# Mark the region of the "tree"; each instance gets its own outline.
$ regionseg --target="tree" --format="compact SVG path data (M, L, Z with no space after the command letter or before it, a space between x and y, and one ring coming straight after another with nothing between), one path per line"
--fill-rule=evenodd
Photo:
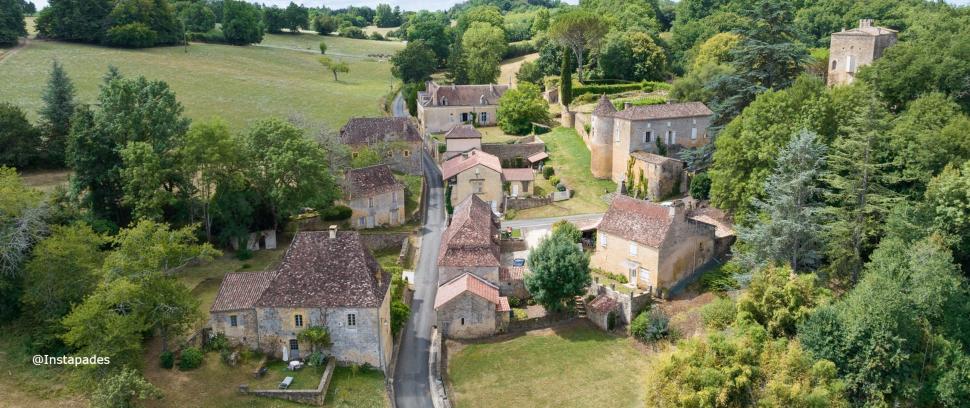
M21 290L22 266L34 244L46 234L48 209L42 202L41 192L25 186L15 169L0 166L0 322L5 322L16 316L19 311L19 299Z
M497 79L500 72L499 65L507 47L504 32L500 28L481 22L473 22L462 37L461 45L463 54L462 62L468 77L469 83L480 84L494 83Z
M556 312L564 310L566 301L584 293L586 287L590 285L589 258L564 234L555 235L541 240L538 246L530 253L528 261L532 273L528 274L525 279L525 285L536 301L550 311Z
M708 103L714 96L714 90L707 85L713 83L720 77L731 77L735 70L728 65L722 65L706 64L695 68L688 72L688 74L674 80L670 96L670 98L678 101L697 101Z
M710 189L711 183L710 178L707 172L697 174L691 179L689 191L690 197L701 200L705 200L709 198Z
M543 75L536 63L532 61L526 61L521 64L517 73L516 74L516 80L520 83L530 83L539 86L543 86Z
M222 10L223 17L222 24L222 30L227 43L235 45L246 45L261 42L263 37L263 26L261 22L260 11L256 6L241 0L224 0Z
M17 44L19 37L27 35L26 26L24 18L24 11L19 0L0 0L0 46L11 46Z
M449 49L451 42L445 30L449 25L449 19L443 13L439 13L424 11L420 11L409 18L406 34L406 39L410 42L422 40L434 51L437 57L437 64L440 68L449 57Z
M803 322L816 306L826 303L831 296L828 291L817 286L815 276L808 274L792 277L792 268L771 266L755 272L748 290L738 299L736 321L757 323L766 329L772 337L791 337L796 334L798 325Z
M284 16L285 11L276 6L263 8L263 23L267 32L276 34L277 33L281 33L283 28L287 25L285 14Z
M741 44L742 38L739 34L730 32L723 32L713 36L700 44L693 58L691 66L691 71L698 70L699 68L708 64L728 64L732 62L732 54Z
M376 165L382 163L383 159L379 152L369 147L365 146L358 149L352 154L351 167L355 169Z
M455 28L457 34L462 35L468 31L474 23L484 23L500 29L503 34L503 43L505 39L503 29L505 20L500 9L498 7L490 5L483 5L469 8L458 17Z
M44 105L39 114L44 124L43 129L45 138L44 149L50 165L60 165L64 164L67 139L70 131L71 119L74 113L76 105L74 100L75 90L73 83L64 70L62 65L56 59L52 64L51 73L42 97Z
M568 107L572 100L572 67L570 59L571 59L569 48L565 48L562 55L560 78L560 101L562 105Z
M391 71L396 78L400 79L405 83L419 83L429 80L437 67L437 63L436 56L433 49L422 40L417 40L408 43L405 48L397 52L391 59L392 66Z
M318 34L323 35L328 35L332 33L337 30L337 22L332 16L325 14L321 13L317 14L313 21L313 25Z
M311 347L311 352L317 352L324 348L331 346L331 337L329 332L325 326L309 326L297 335L299 341L309 343Z
M135 307L141 294L141 287L125 278L112 281L111 285L102 285L92 294L86 297L84 301L74 307L70 313L61 321L66 330L62 337L66 344L84 355L96 355L109 358L113 364L138 363L142 348L143 334L152 328L142 315L135 313Z
M578 10L558 14L548 30L549 36L571 50L572 54L575 58L578 78L583 81L583 68L585 61L585 52L596 47L609 30L608 24L599 16L585 11Z
M129 408L137 406L135 400L162 399L162 392L142 376L136 369L125 367L100 382L92 395L92 405L97 408Z
M148 47L156 45L167 45L181 43L184 31L176 17L174 9L167 0L118 0L107 17L106 26L107 30L103 42L110 45L126 47Z
M389 27L398 27L401 23L401 18L399 10L395 11L387 4L377 4L375 11L374 24L378 27L384 28Z
M4 146L0 151L0 166L8 166L22 168L32 165L39 154L38 148L42 144L40 133L28 120L25 113L19 108L6 102L0 102L0 146Z
M906 104L906 110L897 117L889 133L891 149L896 152L897 168L895 176L898 180L895 187L905 193L917 197L924 191L931 178L940 173L947 164L953 162L958 165L964 160L970 157L970 118L960 112L960 107L953 100L938 92L930 92Z
M338 81L338 73L350 73L350 67L346 62L334 60L328 57L320 57L319 60L320 64L324 66L327 69L333 73L334 81Z
M598 73L604 78L642 81L643 80L662 80L666 75L666 55L664 50L656 44L649 34L642 32L614 32L607 36L597 57Z
M520 83L516 88L509 90L499 98L497 113L499 126L504 132L515 135L521 135L528 134L532 129L532 122L544 122L548 116L548 104L542 97L539 87L528 82Z
M754 199L753 204L762 214L762 221L749 228L741 228L738 233L742 241L749 244L750 252L746 255L757 264L769 262L785 262L796 272L816 266L821 257L820 248L821 244L820 193L819 178L825 164L826 147L817 140L817 134L802 129L779 154L775 170L765 183L766 200Z
M285 27L289 29L291 33L298 33L298 30L302 28L305 29L309 28L309 10L301 5L298 5L291 1L283 13L285 23Z
M113 0L58 0L51 3L48 7L41 11L36 21L39 37L70 41L93 43L100 42L105 32L104 22L116 4Z
M530 31L533 36L548 29L550 24L550 14L548 9L544 8L540 8L535 14L530 28Z
M216 18L215 14L208 4L201 2L197 2L189 4L182 9L179 14L180 19L185 23L187 32L207 32L215 28L216 22Z
M961 167L951 166L946 167L939 175L930 181L925 194L925 202L921 204L935 235L951 248L955 257L962 263L964 271L970 271L970 161Z
M185 174L194 175L193 191L201 202L203 223L207 241L212 241L213 219L210 209L213 199L220 184L239 183L239 177L234 170L240 169L241 147L236 139L232 137L227 124L219 119L214 121L197 123L193 124L185 137L184 147L182 151L182 163Z
M565 220L559 220L554 223L552 227L552 235L562 235L567 241L575 243L581 242L582 236L582 232L577 228L575 224Z

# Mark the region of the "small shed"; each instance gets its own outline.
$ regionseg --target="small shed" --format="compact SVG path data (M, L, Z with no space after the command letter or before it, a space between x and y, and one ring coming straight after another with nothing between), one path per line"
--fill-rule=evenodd
M618 319L617 315L618 303L614 298L606 295L599 295L590 302L587 306L587 316L589 320L602 329L606 331L611 331L615 326Z
M277 249L277 238L275 230L269 229L271 230L264 230L250 233L247 240L247 249L253 251L273 249ZM239 244L237 240L232 240L231 245L232 249L238 251L239 249Z

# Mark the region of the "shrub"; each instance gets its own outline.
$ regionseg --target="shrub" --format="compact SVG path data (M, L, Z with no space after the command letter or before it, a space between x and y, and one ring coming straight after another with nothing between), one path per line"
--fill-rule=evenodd
M538 51L535 42L526 40L528 41L523 41L513 42L509 43L504 55L502 59L508 59L517 57L537 52Z
M552 176L548 178L548 179L553 186L557 186L559 183L559 177L557 176Z
M522 306L523 301L519 298L514 296L510 296L509 295L508 300L510 307L515 308Z
M642 311L632 322L630 328L631 334L635 337L643 341L656 341L666 338L670 335L669 318L661 309L652 308L651 309Z
M384 41L385 39L385 37L381 35L381 34L377 32L374 32L369 35L369 39L379 41Z
M366 37L365 33L358 27L351 26L345 27L340 28L340 36L348 38L361 39L365 39Z
M214 351L229 350L230 346L228 339L223 333L219 333L209 339L204 348L207 351Z
M691 180L689 190L691 197L702 200L708 199L711 187L711 180L707 172L696 174Z
M341 205L336 205L326 209L322 211L320 215L323 220L328 221L341 221L349 219L353 215L353 210L349 207Z
M252 251L245 247L246 243L244 240L240 245L240 249L235 253L235 257L239 260L245 260L252 259L253 255Z
M157 38L157 33L144 24L136 22L113 27L108 30L105 35L105 43L110 46L132 48L145 48L154 46Z
M204 357L202 351L194 347L189 347L181 351L181 357L179 361L179 370L187 370L194 369L200 366Z
M553 166L545 166L542 173L544 178L548 180L552 176L556 173L555 172Z
M226 43L225 37L222 31L218 28L215 28L206 32L191 32L186 34L187 41L194 42L215 43L217 44Z
M405 325L410 314L410 310L409 306L400 301L394 300L391 306L391 325L392 333L395 337Z
M160 354L160 363L161 367L166 369L170 369L174 367L175 355L170 351L165 351Z
M309 354L306 358L307 363L311 366L322 366L326 364L327 357L321 352L317 351L318 352L313 352Z
M702 307L701 314L705 325L709 328L720 330L728 326L734 321L736 313L736 307L732 299L725 297L720 297L712 302Z
M232 350L228 349L223 349L219 350L220 359L224 364L229 365L231 366L235 364L232 360Z
M319 44L319 47L321 54L325 54L327 50L327 46L325 42L321 41Z

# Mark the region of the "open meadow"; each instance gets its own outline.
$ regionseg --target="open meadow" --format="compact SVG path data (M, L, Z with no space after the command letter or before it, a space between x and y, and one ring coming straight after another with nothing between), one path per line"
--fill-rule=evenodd
M228 45L190 44L187 53L184 46L131 50L30 39L30 44L0 61L0 99L18 105L28 113L33 121L40 106L52 59L58 59L74 81L80 103L94 103L104 74L110 64L119 68L124 76L143 76L169 83L191 119L199 120L218 116L226 120L234 130L245 129L252 121L267 117L299 118L312 127L323 125L332 130L338 130L350 116L381 116L382 97L388 94L396 80L390 75L390 63L367 55L392 53L400 43L302 35L267 35L267 46L229 47ZM318 45L321 39L330 45L334 59L345 60L350 65L350 73L340 75L338 82L320 65ZM317 49L317 54L285 48L298 48L312 39L311 46Z

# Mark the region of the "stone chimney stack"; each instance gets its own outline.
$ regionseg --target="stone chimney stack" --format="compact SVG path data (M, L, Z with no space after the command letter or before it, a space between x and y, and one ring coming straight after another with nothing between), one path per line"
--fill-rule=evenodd
M859 28L868 28L872 27L873 20L871 19L860 19L859 24Z
M330 225L329 228L329 238L332 239L336 239L337 235L337 229L338 229L337 225Z
M683 221L685 218L685 203L681 200L674 200L668 205L669 216L673 217L675 221Z

